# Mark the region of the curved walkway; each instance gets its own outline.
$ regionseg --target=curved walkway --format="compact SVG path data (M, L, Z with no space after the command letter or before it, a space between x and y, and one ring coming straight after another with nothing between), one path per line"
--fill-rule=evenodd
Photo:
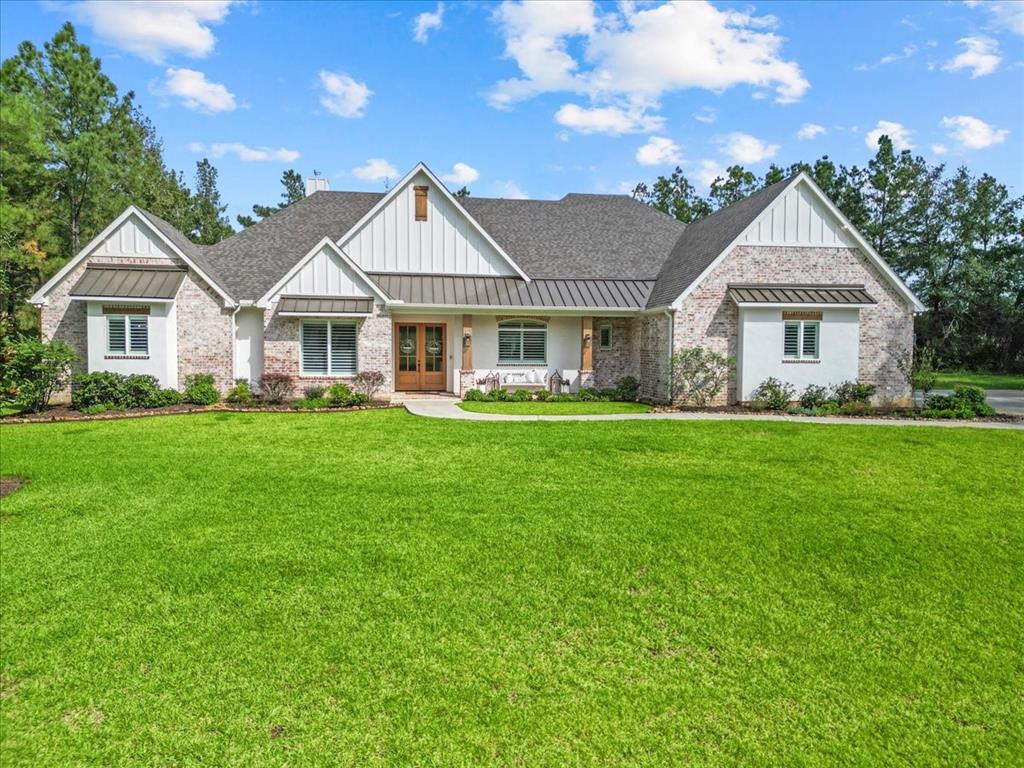
M402 403L409 413L416 416L475 421L614 421L637 420L724 421L738 420L851 425L905 426L955 428L980 428L1020 430L1024 429L1024 422L982 422L865 418L792 416L777 414L747 414L700 412L641 413L587 415L530 415L479 413L466 411L458 407L458 400L450 398L408 400Z

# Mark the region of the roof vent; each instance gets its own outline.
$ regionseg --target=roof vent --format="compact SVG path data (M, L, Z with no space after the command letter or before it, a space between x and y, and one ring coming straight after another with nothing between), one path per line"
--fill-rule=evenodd
M327 179L316 175L315 177L307 178L305 185L305 194L308 196L319 191L329 191L329 184Z

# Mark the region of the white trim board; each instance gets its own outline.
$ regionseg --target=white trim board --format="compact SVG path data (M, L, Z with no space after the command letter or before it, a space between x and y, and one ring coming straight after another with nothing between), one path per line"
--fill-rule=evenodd
M755 228L763 217L791 190L801 183L806 183L809 189L839 222L844 233L852 237L859 248L905 298L915 312L923 312L927 309L916 296L861 234L818 186L808 174L801 172L777 195L775 200L748 225L736 237L671 304L672 309L680 309L684 300L713 272L733 249L744 240L748 232Z

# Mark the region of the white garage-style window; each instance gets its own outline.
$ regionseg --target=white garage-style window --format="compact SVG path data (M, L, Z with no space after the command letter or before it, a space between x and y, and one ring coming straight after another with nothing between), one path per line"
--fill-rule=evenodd
M300 326L300 374L312 376L345 376L354 375L357 371L357 325L354 321L342 320L303 320Z
M783 355L785 359L804 360L816 360L820 358L820 321L786 320L784 327L784 346Z
M139 314L106 314L107 334L107 354L114 355L148 356L148 316Z
M544 322L529 320L509 320L500 322L498 326L498 363L508 365L523 365L546 364L548 328Z

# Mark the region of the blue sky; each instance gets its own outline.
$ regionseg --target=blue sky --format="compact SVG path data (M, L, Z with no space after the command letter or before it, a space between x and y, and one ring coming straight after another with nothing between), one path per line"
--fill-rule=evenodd
M315 168L328 178L332 189L381 190L421 159L455 188L466 182L475 196L558 198L568 192L623 192L678 165L701 187L732 161L762 173L767 166L830 155L837 162L863 164L871 154L865 141L882 129L931 160L990 173L1024 195L1024 3L975 2L630 4L550 3L281 3L261 2L153 3L6 2L0 29L0 51L6 59L25 38L41 46L69 18L122 90L132 89L164 140L167 161L191 179L196 159L209 155L220 171L220 188L232 215L278 199L280 173L292 166L308 177Z

